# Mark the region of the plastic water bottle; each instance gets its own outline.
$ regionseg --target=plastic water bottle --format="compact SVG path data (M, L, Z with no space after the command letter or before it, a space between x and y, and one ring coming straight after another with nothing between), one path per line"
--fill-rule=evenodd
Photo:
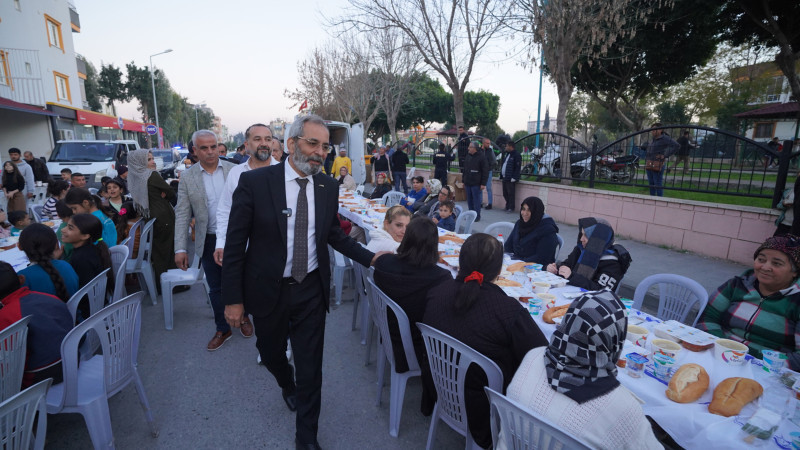
M502 234L498 234L497 239L501 244L503 247L504 245L504 238Z

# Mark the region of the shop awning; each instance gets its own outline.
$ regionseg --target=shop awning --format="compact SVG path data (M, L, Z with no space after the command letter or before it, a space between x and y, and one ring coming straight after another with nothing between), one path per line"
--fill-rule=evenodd
M17 102L9 99L0 97L0 109L6 109L14 111L22 112L41 115L54 117L58 117L58 115L41 107L36 106Z
M146 124L120 117L116 117L94 112L78 109L80 110L76 110L77 118L77 122L81 124L121 129L137 132L144 132L145 130Z

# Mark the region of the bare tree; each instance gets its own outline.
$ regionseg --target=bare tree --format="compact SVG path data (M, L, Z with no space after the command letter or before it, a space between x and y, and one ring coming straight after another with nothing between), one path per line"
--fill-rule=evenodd
M475 61L495 35L501 32L504 21L514 2L499 0L350 0L351 8L340 17L332 20L334 24L353 27L363 32L372 33L382 29L395 28L404 34L419 54L424 63L443 78L453 94L454 111L457 125L463 125L463 96L472 74Z
M298 62L297 67L299 87L292 91L286 89L283 95L296 103L292 107L298 106L307 101L309 109L316 114L329 119L345 121L348 117L342 115L342 109L335 104L331 79L326 72L338 62L331 58L331 48L317 48L313 50L305 60Z

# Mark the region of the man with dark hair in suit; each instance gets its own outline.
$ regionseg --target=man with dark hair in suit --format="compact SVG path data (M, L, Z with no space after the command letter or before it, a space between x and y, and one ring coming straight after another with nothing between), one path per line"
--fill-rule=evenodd
M296 411L296 447L304 449L318 449L317 434L321 400L323 343L326 312L329 308L330 274L328 245L361 265L370 266L378 256L367 250L343 232L338 221L338 185L336 180L321 173L326 155L330 150L329 132L324 121L319 116L309 115L297 119L287 134L288 157L286 162L242 173L233 198L223 258L223 300L226 305L225 316L231 326L239 327L246 310L253 316L257 345L262 361L281 387L283 399L291 411ZM287 336L291 339L296 373L286 358Z

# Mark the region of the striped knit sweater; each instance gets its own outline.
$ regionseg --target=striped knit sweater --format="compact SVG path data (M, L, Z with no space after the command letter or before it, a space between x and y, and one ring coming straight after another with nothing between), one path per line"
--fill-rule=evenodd
M709 298L709 302L702 316L696 325L698 329L706 331L716 336L736 340L749 346L752 356L761 358L761 349L773 349L788 353L790 366L796 370L800 367L800 282L796 281L788 288L764 298L757 289L757 281L753 269L749 269L740 276L736 276L725 283Z

